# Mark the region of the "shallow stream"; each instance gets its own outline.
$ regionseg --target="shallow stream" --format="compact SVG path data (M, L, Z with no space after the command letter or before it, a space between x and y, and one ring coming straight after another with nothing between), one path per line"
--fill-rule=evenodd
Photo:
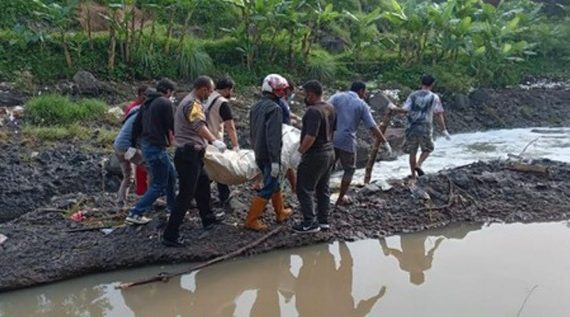
M523 129L496 130L483 132L456 134L449 141L443 138L436 138L435 143L435 150L422 166L426 173L433 173L443 169L452 168L464 165L481 160L506 159L509 154L518 155L522 153L525 158L547 158L560 161L570 162L570 128L527 128ZM407 156L400 156L397 160L376 162L371 180L386 180L392 178L403 178L410 174ZM354 176L354 184L362 183L364 176L364 168L356 172ZM333 184L339 184L341 173L336 173L333 179Z

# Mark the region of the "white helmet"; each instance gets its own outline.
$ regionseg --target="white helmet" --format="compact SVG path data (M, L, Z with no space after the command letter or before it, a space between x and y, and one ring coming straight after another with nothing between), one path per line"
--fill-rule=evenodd
M283 76L276 74L270 74L265 77L263 81L262 87L262 91L271 93L279 97L283 97L286 93L285 91L289 86L288 82Z

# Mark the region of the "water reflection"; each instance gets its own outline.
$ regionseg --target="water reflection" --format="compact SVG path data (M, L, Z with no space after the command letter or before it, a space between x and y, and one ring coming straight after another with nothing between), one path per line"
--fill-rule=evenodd
M570 261L570 240L567 228L569 221L550 224L484 226L478 224L454 226L428 232L391 237L381 241L373 240L312 246L296 250L281 251L220 264L172 280L168 283L156 283L125 290L117 290L113 287L120 281L128 281L155 274L160 271L178 271L181 267L155 268L96 275L51 285L9 293L0 293L0 317L25 316L213 316L302 316L334 316L353 317L385 315L408 316L476 316L515 315L528 292L534 285L540 285L524 309L528 316L548 311L550 316L568 316L570 305L564 299L570 296L570 281L566 275ZM449 293L450 287L462 291Z
M237 265L225 264L197 272L194 276L194 285L186 285L183 277L166 284L157 284L137 289L129 289L121 292L125 303L137 316L224 316L235 316L239 305L243 304L242 295L250 291L255 291L255 297L247 316L283 316L281 301L290 306L288 310L296 310L298 316L366 316L374 305L386 293L386 287L382 287L374 297L356 303L352 295L353 275L353 258L346 243L339 243L340 264L337 268L335 257L328 248L322 246L312 251L289 254L281 252L271 256L265 256L262 262L252 258L250 265ZM300 257L302 263L298 274L293 274L291 259L294 255ZM156 299L160 291L160 306L155 310L147 304Z
M105 312L109 311L113 308L107 300L95 300L105 295L105 287L101 286L89 287L85 287L81 284L71 284L72 287L66 288L65 292L58 291L54 292L43 292L37 295L25 296L21 296L16 300L3 300L4 295L0 294L0 317L23 316L37 316L50 315L56 312L60 315L85 317L98 316L104 316ZM29 294L33 289L21 291Z
M395 257L398 261L401 269L409 273L410 282L416 285L424 284L425 278L424 271L431 269L434 253L444 238L440 237L436 240L435 245L425 254L425 237L416 236L409 239L403 240L401 244L401 251L394 248L389 248L384 240L380 241L383 252L386 256L390 255Z
M383 297L387 289L383 285L376 295L365 300L355 303L352 290L353 280L353 258L346 243L339 243L340 265L336 269L335 256L327 249L322 249L316 252L302 254L303 264L295 284L296 307L299 316L367 316L378 300Z
M392 256L398 260L400 269L409 273L409 282L416 285L422 285L425 281L425 272L431 268L436 251L445 238L452 239L463 239L469 232L481 229L482 224L464 224L450 227L444 230L438 229L431 231L411 234L402 239L400 245L400 250L388 247L387 243L385 239L379 240L384 256ZM433 245L426 253L426 239L431 236L438 236Z

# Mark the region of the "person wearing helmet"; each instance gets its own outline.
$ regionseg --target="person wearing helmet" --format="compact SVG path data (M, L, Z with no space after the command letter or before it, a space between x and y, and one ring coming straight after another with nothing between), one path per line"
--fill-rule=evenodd
M281 76L276 74L270 74L263 79L262 90L263 95L250 111L250 132L251 144L254 151L257 165L262 172L263 180L263 186L254 197L244 225L245 228L256 231L260 231L267 228L259 219L268 201L271 199L277 218L277 222L280 223L288 219L292 210L284 208L283 197L281 191L279 182L280 164L282 141L282 111L279 105L279 99L285 95L288 84L287 80Z

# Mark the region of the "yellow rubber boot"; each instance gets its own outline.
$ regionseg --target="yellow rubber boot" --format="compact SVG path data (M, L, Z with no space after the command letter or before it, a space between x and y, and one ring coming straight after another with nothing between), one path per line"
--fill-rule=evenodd
M272 195L272 202L277 218L277 223L281 223L285 221L291 216L292 212L292 210L284 207L283 196L281 192L277 192Z
M265 207L268 201L258 196L254 196L251 206L244 225L244 228L256 231L262 231L267 229L267 226L262 223L259 218L263 212Z

